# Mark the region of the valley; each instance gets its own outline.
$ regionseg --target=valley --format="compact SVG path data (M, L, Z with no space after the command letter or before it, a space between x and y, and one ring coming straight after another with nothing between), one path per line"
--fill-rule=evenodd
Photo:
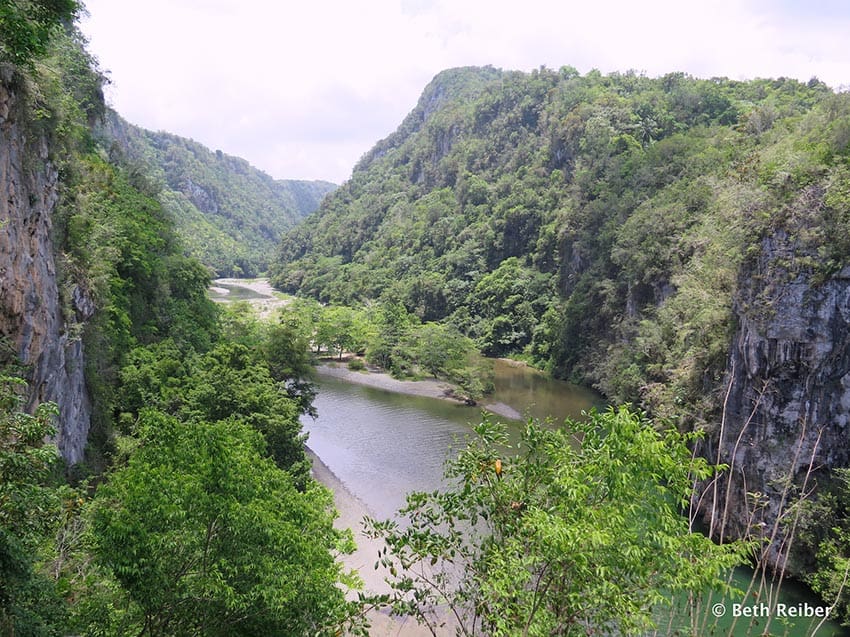
M841 635L850 612L850 93L812 79L699 77L670 69L662 74L539 66L528 72L485 66L454 66L435 73L391 133L364 152L345 182L273 178L248 162L184 137L134 126L107 105L108 78L77 25L86 10L77 0L0 2L0 636L175 637L462 635ZM276 93L298 95L284 73L263 79L268 98L227 115L217 108L234 95L216 76L216 99L190 116L253 130L266 155L296 161L295 147L277 138ZM325 121L326 108L355 97L353 91L331 92L288 132L340 137L385 115L384 104L367 118Z

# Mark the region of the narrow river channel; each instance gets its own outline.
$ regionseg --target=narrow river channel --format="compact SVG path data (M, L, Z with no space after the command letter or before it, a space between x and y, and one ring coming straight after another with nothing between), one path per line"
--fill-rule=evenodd
M360 499L376 518L390 518L404 503L406 493L413 490L430 491L441 487L444 462L472 431L471 423L480 421L481 410L437 399L391 393L385 390L350 383L328 376L320 376L318 397L315 402L319 418L303 418L304 429L309 433L308 445L354 496ZM548 378L527 368L497 361L496 372L497 391L491 400L507 405L520 414L541 418L554 413L556 420L581 416L582 411L601 403L599 396L585 389ZM707 634L741 637L762 634L764 619L739 618L732 629L733 598L722 601L727 616L720 619L707 618ZM781 622L773 619L768 634L795 637L811 635L819 620ZM805 604L820 606L820 602L802 587L786 583L779 601L790 606ZM847 636L850 632L833 622L825 622L814 634L825 637ZM747 569L737 569L733 585L742 590L746 589L749 578ZM513 426L518 432L522 423L514 421Z
M348 490L368 508L371 515L378 518L390 518L403 505L407 492L433 490L441 486L444 462L471 432L471 423L480 421L481 410L437 399L398 394L366 386L353 384L328 376L320 376L315 404L319 418L302 418L304 428L309 434L308 445ZM568 417L579 418L583 410L602 403L599 396L586 389L548 378L533 370L503 361L495 361L496 392L489 400L507 407L521 417L545 418L551 415L556 422ZM265 279L246 281L226 279L216 282L210 296L219 301L246 300L255 304L261 312L269 311L269 299L280 305L286 300L275 299ZM747 637L763 634L765 622L762 618L739 618L732 629L734 604L742 599L711 600L724 606L724 616L718 620L706 617L706 635L729 635ZM850 637L850 632L834 622L826 621L814 632L820 620L780 620L773 618L768 634L792 637ZM786 582L777 601L791 607L822 605L806 588ZM733 586L744 591L749 583L750 571L742 568L734 572ZM742 605L759 611L757 600L744 600ZM513 421L515 432L520 431L521 421Z

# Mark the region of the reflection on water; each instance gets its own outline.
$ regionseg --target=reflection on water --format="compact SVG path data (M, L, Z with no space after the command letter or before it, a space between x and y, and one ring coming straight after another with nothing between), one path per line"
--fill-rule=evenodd
M440 486L444 463L453 445L471 431L468 423L480 415L475 410L444 401L400 395L324 377L320 381L318 396L314 404L318 412L318 419L304 418L304 425L309 434L308 445L354 494L359 497L378 517L389 517L404 504L404 495L411 490L434 490Z
M604 402L600 395L590 389L548 377L543 373L515 362L497 358L494 362L494 377L495 392L490 400L507 404L522 414L523 418L533 417L541 420L551 417L554 421L559 422L568 417L579 418L582 412L593 406L603 406Z
M332 377L321 377L316 402L318 419L303 418L304 429L309 433L308 444L354 495L358 496L377 518L389 518L403 505L406 493L414 490L431 491L441 487L444 462L472 430L470 423L480 421L479 409L436 399L403 395L345 382ZM548 378L528 368L513 366L507 361L496 361L496 393L490 400L507 404L524 415L543 418L551 414L556 422L568 417L579 418L583 410L603 405L601 398L591 391ZM803 637L810 634L814 625L808 621L796 627L789 627L777 620L770 625L770 634ZM790 605L804 600L814 604L819 603L802 588L785 584L780 601ZM762 634L764 620L739 620L732 631L734 637ZM707 616L705 635L728 635L731 628L731 616L718 621ZM835 623L829 622L818 630L817 636L837 637L848 633ZM747 588L748 572L738 568L733 586L742 590ZM514 435L523 425L513 422ZM725 600L731 614L733 600Z
M309 434L308 445L343 482L347 487L381 517L389 517L404 504L404 495L411 490L434 490L441 485L445 462L460 441L473 432L471 424L481 421L480 409L437 399L391 393L383 390L346 383L335 378L321 377L315 406L318 412L318 419L303 418L304 428ZM528 391L532 388L538 400L530 414L544 416L543 409L550 410L557 419L580 416L581 411L598 402L599 396L587 390L559 381L553 381L526 367L513 367L503 361L496 361L496 392L491 400L508 404L520 413L526 412ZM519 431L519 424L513 423L513 428Z

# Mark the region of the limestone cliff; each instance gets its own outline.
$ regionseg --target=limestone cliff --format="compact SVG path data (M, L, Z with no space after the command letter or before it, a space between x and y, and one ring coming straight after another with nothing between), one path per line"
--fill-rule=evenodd
M731 485L722 485L717 510L721 515L726 507L726 532L736 537L752 530L769 537L787 538L792 525L774 526L782 511L787 511L804 490L812 491L828 469L850 466L850 447L847 443L850 430L850 265L828 275L818 269L815 250L801 242L801 233L782 228L763 238L757 258L742 270L739 293L735 304L736 324L727 370L728 380L720 444L720 460L730 466ZM780 541L772 543L768 557L775 566L784 566L788 551ZM813 190L801 196L812 212L822 206L823 193ZM799 566L788 562L793 572ZM730 496L724 506L726 488Z
M51 158L47 138L31 126L22 81L10 68L0 67L0 336L13 348L18 360L27 367L30 383L27 405L31 409L42 401L55 401L60 407L57 442L63 457L71 464L82 461L90 420L90 400L85 385L82 344L74 325L90 317L94 308L85 291L72 282L59 280L52 228L52 216L59 200L58 170Z

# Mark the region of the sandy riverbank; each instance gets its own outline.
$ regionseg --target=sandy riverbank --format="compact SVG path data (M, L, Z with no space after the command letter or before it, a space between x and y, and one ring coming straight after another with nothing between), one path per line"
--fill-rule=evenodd
M450 384L435 379L411 380L399 380L384 372L366 371L355 371L347 368L343 362L338 365L326 363L322 363L315 368L319 376L328 376L340 379L346 382L363 385L401 394L429 397L450 400L454 402L461 402L449 395L453 388Z
M240 287L250 290L259 296L256 298L249 299L248 303L256 309L259 319L267 319L279 308L291 303L291 299L285 297L271 286L267 278L246 279L230 278L221 278L213 281L209 289L220 296L215 301L225 303L231 301L228 296L231 292L230 287Z
M221 278L213 281L213 286L219 286L223 285L243 287L249 289L262 296L273 297L275 293L275 289L270 284L267 278L246 279L232 278ZM226 294L230 291L226 288L216 287L215 290L221 294Z
M402 394L435 398L458 403L464 402L452 396L452 386L445 382L434 379L412 380L402 380L396 379L384 372L350 370L342 364L336 365L325 363L316 367L317 375L337 378L344 381ZM522 420L522 416L517 410L502 402L478 404L474 408L478 410L485 410L512 420Z
M335 505L339 515L335 523L335 527L351 529L358 548L355 552L342 558L345 568L356 570L363 581L365 591L379 593L389 592L389 587L384 580L382 571L373 569L377 558L378 552L384 545L382 541L369 538L364 535L362 529L362 521L365 516L373 516L367 505L349 491L345 484L307 447L307 454L313 464L313 477L333 492ZM368 616L372 625L369 632L370 637L429 637L431 633L411 618L391 617L387 611L374 611Z

